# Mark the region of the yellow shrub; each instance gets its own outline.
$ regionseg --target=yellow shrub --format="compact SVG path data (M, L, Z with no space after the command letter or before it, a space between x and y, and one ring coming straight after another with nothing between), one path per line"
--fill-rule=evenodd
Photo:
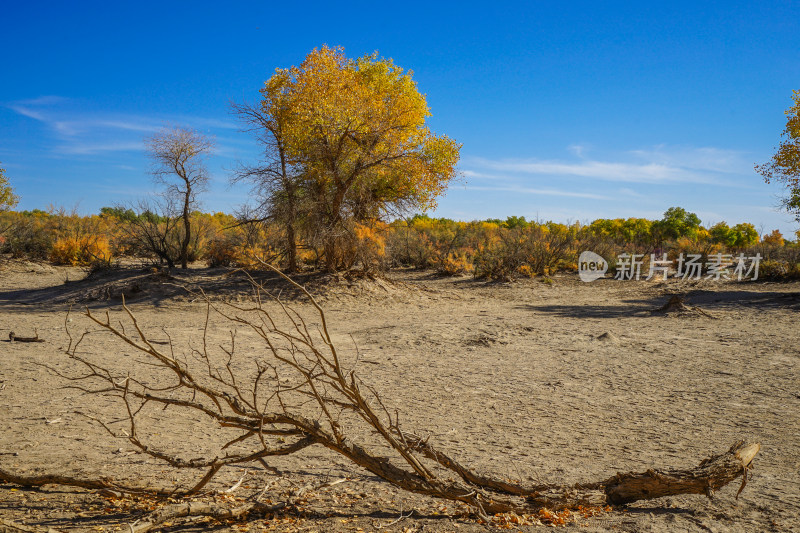
M370 226L356 223L353 228L353 233L355 237L354 248L354 261L361 264L362 269L366 271L383 268L386 255L386 233L389 225L376 221Z
M297 259L298 263L305 264L314 264L318 262L319 253L315 249L311 248L302 248L297 251Z
M236 258L235 260L236 266L249 270L255 270L265 268L263 262L272 263L281 255L279 251L274 249L270 246L265 244L258 244L256 245L249 245L241 246L236 249Z
M220 239L215 239L210 242L208 248L206 257L209 267L230 267L235 265L237 252L234 243L228 240Z
M535 272L533 270L529 265L525 264L522 264L517 270L518 273L523 276L529 278L531 278L535 276Z
M206 256L209 266L214 267L236 267L251 270L259 269L264 267L262 261L269 263L274 261L280 254L268 245L264 244L256 245L249 245L245 243L228 240L219 239L210 242Z
M357 223L354 228L354 232L359 242L359 247L369 251L370 254L380 258L385 256L385 245L386 245L384 233L387 225L378 223L372 227L363 225Z
M110 245L107 237L94 235L85 235L81 237L64 237L57 239L53 245L50 256L50 260L55 264L74 265L89 265L100 262L110 262L112 255Z
M442 274L449 275L459 275L472 272L474 268L471 260L467 256L465 252L450 252L444 260L441 261L437 268L437 271Z
M800 263L798 263L782 260L767 260L761 262L759 266L759 279L767 279L784 281L800 279Z

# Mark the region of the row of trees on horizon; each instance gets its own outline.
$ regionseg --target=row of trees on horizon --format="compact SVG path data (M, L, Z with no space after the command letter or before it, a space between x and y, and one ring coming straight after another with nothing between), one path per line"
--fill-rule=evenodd
M778 230L760 234L750 222L730 226L723 221L705 228L696 215L676 206L666 211L662 219L598 219L589 224L530 221L521 216L468 222L418 215L389 222L353 223L347 227L348 240L337 242L342 268L370 271L409 267L434 270L445 275L472 275L483 278L510 279L519 276L550 275L558 270L576 270L578 254L587 249L606 257L612 265L621 253L667 253L671 259L682 253L707 257L716 253L762 255L762 277L786 278L800 276L800 234L797 240L786 239ZM136 258L173 268L181 259L186 235L182 218L122 207L105 207L99 215L83 216L58 210L8 211L0 213L0 228L4 228L0 250L15 257L110 269L119 258ZM244 223L239 215L193 211L189 217L193 230L188 241L187 261L202 262L212 267L262 268L261 260L287 267L285 227L273 220ZM325 270L325 248L298 238L294 255L297 270Z
M258 103L232 104L232 111L264 149L260 161L238 166L230 180L251 185L250 202L231 215L202 213L199 208L209 178L203 161L214 150L214 139L183 127L164 128L144 142L159 193L132 206L104 207L99 215L83 217L57 210L13 212L18 199L0 168L0 247L5 253L59 263L110 266L114 257L137 256L171 267L205 259L212 266L256 267L261 261L276 262L289 272L310 268L334 271L353 269L374 270L400 266L432 268L446 274L471 273L479 277L508 278L518 275L548 274L562 268L574 268L580 250L591 249L612 261L620 253L730 253L760 247L767 261L779 261L775 273L800 274L797 257L798 244L775 230L765 235L747 221L730 226L723 221L704 228L697 215L677 206L666 210L662 219L599 219L590 224L529 221L523 217L467 222L409 214L428 211L455 176L461 145L446 136L432 133L425 123L431 112L410 73L376 54L349 60L341 47L313 49L300 66L276 70L261 90ZM783 141L770 162L755 167L767 182L778 181L788 188L783 207L800 217L800 92L794 92Z

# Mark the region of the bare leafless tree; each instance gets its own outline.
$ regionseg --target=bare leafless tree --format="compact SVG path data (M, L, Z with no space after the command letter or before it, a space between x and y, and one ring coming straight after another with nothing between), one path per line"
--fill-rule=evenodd
M301 222L302 169L293 163L288 156L283 135L283 125L280 110L265 111L260 104L242 103L231 103L231 111L242 122L245 131L253 135L263 148L263 154L260 162L252 165L241 164L232 179L233 182L246 182L252 185L252 196L255 201L255 205L241 209L248 216L241 221L247 223L260 223L270 220L277 222L284 228L286 239L286 271L291 272L297 271L297 254L298 226Z
M165 186L165 195L177 199L182 207L181 214L184 230L180 253L181 268L188 268L188 251L191 240L191 212L198 208L198 195L205 190L209 179L204 160L212 151L215 143L210 138L194 130L180 127L162 128L159 132L145 140L148 155L153 161L152 173L157 182Z

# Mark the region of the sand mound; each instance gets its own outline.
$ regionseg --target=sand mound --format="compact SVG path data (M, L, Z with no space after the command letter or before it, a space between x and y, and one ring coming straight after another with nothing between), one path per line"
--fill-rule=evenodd
M390 278L380 274L358 271L346 271L348 272L318 275L308 280L304 285L314 297L322 301L358 300L364 302L387 300L392 301L408 301L413 299L428 298L437 292L432 289L424 288L399 280Z
M150 268L133 275L118 279L111 273L112 279L103 279L109 276L103 273L89 276L82 283L88 285L84 293L75 299L79 302L109 301L118 300L134 301L141 298L162 299L176 296L180 294L186 294L186 290L175 277L170 274L168 270L155 268Z
M267 293L287 301L304 300L302 292L271 272L249 272L225 269L192 269L185 271L178 269L145 268L141 269L115 269L93 273L78 281L72 281L51 289L49 295L42 295L42 301L49 298L52 302L77 303L108 302L121 301L123 297L128 301L196 300L205 297L240 301L254 299L257 286L263 294ZM332 274L300 273L292 277L320 302L329 301L391 302L427 298L436 293L435 289L425 288L377 274L354 271Z

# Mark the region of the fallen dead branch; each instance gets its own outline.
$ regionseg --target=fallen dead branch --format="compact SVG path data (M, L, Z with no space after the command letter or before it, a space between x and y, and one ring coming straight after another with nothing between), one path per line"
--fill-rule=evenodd
M122 404L126 429L115 432L111 425L93 418L113 436L125 439L141 452L178 469L200 470L204 472L191 487L170 492L172 497L198 495L221 469L256 462L268 467L267 458L295 453L310 446L323 446L400 489L466 504L488 523L488 515L500 513L531 513L543 508L560 509L622 504L669 495L700 494L709 495L749 471L760 444L737 442L726 452L711 456L696 467L682 470L651 470L641 473L621 473L602 481L573 485L521 485L475 472L436 447L433 443L401 428L399 412L385 405L379 393L356 374L359 357L342 353L334 343L323 310L304 288L274 269L309 300L316 323L276 299L277 314L269 311L262 301L263 292L257 284L254 304L215 303L206 298L207 312L202 344L183 355L177 355L171 342L165 350L151 340L123 300L124 322L87 311L84 316L140 354L142 366L121 370L100 366L79 350L87 334L69 338L68 355L83 372L68 375L50 367L85 394L115 396ZM154 405L169 416L179 417L199 413L231 436L216 454L192 459L181 458L147 439L140 430L141 412ZM237 508L190 502L165 507L133 526L134 533L148 531L167 520L191 516L240 518L271 509L255 501ZM208 335L212 316L222 317L231 324L251 330L263 341L264 350L242 361L236 351L236 332L232 330L229 344L212 348ZM0 470L0 481L37 486L50 483L124 492L132 491L107 479L85 480L56 476L22 477ZM144 368L155 374L143 378ZM367 435L356 442L353 435ZM164 496L164 489L151 492Z
M619 474L604 482L604 491L610 504L625 504L640 500L680 494L704 494L711 498L715 491L729 483L741 475L743 479L737 497L746 484L748 471L756 454L760 451L760 444L740 441L735 444L726 452L712 456L693 469L660 471L654 470L636 474L631 473Z
M56 530L51 528L40 528L28 526L0 518L0 533L60 533Z
M699 307L695 306L689 306L685 304L684 296L679 295L672 295L664 305L652 311L654 313L659 313L663 314L670 313L688 313L701 315L713 319L715 317Z
M28 343L39 342L46 342L38 337L38 331L35 331L35 337L23 337L17 336L12 330L9 334L9 342L24 342Z
M185 502L166 506L152 513L145 518L129 525L129 530L133 533L146 533L160 527L163 523L180 518L205 516L220 520L240 520L253 518L257 515L264 515L276 512L286 507L285 503L268 505L257 502L251 502L232 508L224 505L195 502Z
M172 496L174 491L149 487L136 487L117 483L109 478L79 478L67 476L46 474L46 475L27 476L16 474L0 468L0 481L26 487L41 487L47 485L73 486L90 490L105 491L113 491L128 494L149 494L161 496Z

